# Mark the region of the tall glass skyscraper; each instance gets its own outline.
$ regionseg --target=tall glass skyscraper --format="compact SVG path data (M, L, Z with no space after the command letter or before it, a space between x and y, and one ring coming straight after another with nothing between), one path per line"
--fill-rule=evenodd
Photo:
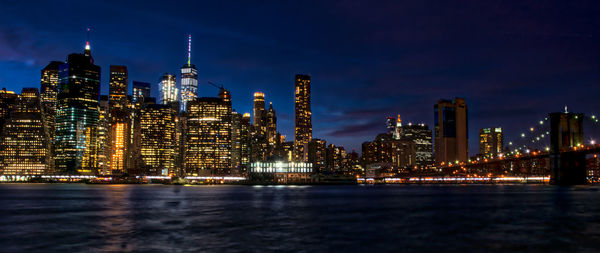
M60 65L59 70L58 102L56 119L55 148L55 169L57 173L66 174L74 174L93 175L97 173L97 131L99 115L100 67L95 65L88 42L85 48L84 54L69 54L66 63Z
M181 98L180 111L184 112L187 110L187 106L188 102L193 101L198 96L197 92L198 86L198 72L195 66L191 62L191 35L189 35L188 44L188 61L181 69Z

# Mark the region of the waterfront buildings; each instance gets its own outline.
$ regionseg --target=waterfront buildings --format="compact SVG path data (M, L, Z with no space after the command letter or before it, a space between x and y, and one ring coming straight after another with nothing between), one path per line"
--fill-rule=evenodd
M366 167L371 164L381 164L383 163L388 164L396 169L405 169L412 168L416 163L416 146L414 141L401 139L399 140L394 139L392 134L386 133L377 135L374 141L370 142L366 142L362 144L362 158L363 166Z
M269 161L265 162L252 162L249 177L249 181L272 183L306 183L311 182L312 168L312 164L308 163L300 162L276 161Z
M169 105L149 104L144 107L141 111L140 122L141 140L140 155L142 163L142 174L155 176L159 175L166 176L175 174L175 161L177 143L176 136L176 127L177 111Z
M462 98L456 98L452 101L448 100L440 100L433 106L434 110L434 152L436 164L446 163L454 163L468 160L468 114L466 101Z
M498 156L503 150L503 133L502 128L498 127L493 128L486 128L480 129L479 134L479 153L485 158L494 158Z
M110 65L110 71L109 94L109 103L110 119L109 123L110 127L110 162L111 174L116 175L126 173L127 163L128 148L130 133L130 122L129 118L130 114L128 106L127 94L128 74L126 66L118 66Z
M312 165L315 173L321 173L325 172L326 168L327 148L325 140L313 138L308 146L308 160Z
M49 152L48 138L44 127L39 92L37 88L23 88L8 116L8 118L5 122L0 141L0 174L7 175L40 175L48 172Z
M96 175L97 171L97 131L99 116L100 67L95 65L88 42L83 54L76 53L68 55L66 63L59 65L59 81L55 139L55 169L58 173L69 174Z
M231 102L225 97L202 97L188 103L185 138L185 151L184 164L185 174L191 176L229 175L231 172L231 147L232 143L231 136Z
M295 161L308 161L308 144L312 138L312 123L311 100L311 79L310 75L305 75L299 74L295 76L295 128L294 151Z
M432 139L432 132L427 125L423 124L412 124L408 124L399 126L399 130L397 132L400 136L399 140L408 140L414 142L415 148L415 165L419 168L425 168L433 164Z

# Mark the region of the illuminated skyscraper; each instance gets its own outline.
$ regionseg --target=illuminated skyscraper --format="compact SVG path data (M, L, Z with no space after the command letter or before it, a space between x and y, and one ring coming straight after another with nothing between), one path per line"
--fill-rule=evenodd
M111 175L110 164L110 157L111 153L110 144L111 140L110 129L110 122L109 97L105 95L100 95L99 105L100 111L99 115L98 128L98 169L100 175Z
M94 64L88 41L83 54L70 54L65 64L60 65L59 72L58 105L56 119L55 152L55 171L62 174L78 174L93 175L97 173L97 131L99 115L100 67Z
M51 61L41 72L41 88L40 92L41 98L42 113L44 120L44 124L47 133L49 137L49 143L53 142L55 133L55 122L57 102L58 88L58 80L59 66L64 62L55 61Z
M141 158L145 175L161 175L165 176L170 174L174 175L176 149L176 137L175 139L177 111L170 106L166 105L154 105L146 105L141 112L140 129L141 127Z
M295 138L294 142L295 150L295 161L308 161L308 157L307 153L308 145L312 138L312 127L311 104L311 79L310 75L301 75L299 74L295 76Z
M165 73L162 77L159 84L159 103L162 104L170 104L174 103L178 101L178 89L176 86L176 79L174 75L172 75Z
M503 147L503 132L501 127L497 127L495 128L486 128L480 129L479 136L479 153L487 158L494 158L498 156L498 154L502 153Z
M126 66L118 66L110 65L110 71L109 94L110 120L110 151L111 149L110 159L111 174L120 174L125 173L127 162L127 150L129 142L130 132L129 128L130 124L129 116L130 116L127 97L128 72Z
M143 103L144 99L151 96L151 85L150 83L134 81L132 83L132 102L135 103L139 103L137 102Z
M459 98L455 98L454 101L446 100L441 100L436 104L434 106L434 123L435 127L434 132L435 137L434 144L434 149L435 163L439 164L443 162L447 163L449 162L454 163L457 161L468 161L468 124L467 107L465 99Z
M253 121L253 125L255 129L256 132L262 135L266 134L266 117L265 102L265 98L264 93L260 92L255 92L254 95Z
M408 140L414 142L415 148L415 164L420 168L424 168L433 164L433 159L432 132L427 125L423 124L410 124L400 126L400 131L396 131L400 134L400 140Z
M231 162L231 132L232 128L231 123L231 102L226 101L222 98L214 97L202 97L188 103L187 119L187 130L185 134L185 147L184 166L186 175L193 176L227 175L230 174Z
M39 92L37 88L24 88L19 96L14 108L11 110L9 118L5 123L0 142L0 174L9 175L40 175L47 172L47 164L49 160L47 137L43 124Z
M237 170L232 172L233 174L238 175L242 175L246 173L248 168L250 157L250 130L251 126L250 121L250 114L248 113L241 114L233 111L232 116L232 156L232 168Z
M273 108L272 103L269 103L269 108L266 114L266 133L268 142L272 149L276 145L277 141L277 119L275 111Z
M19 96L12 91L8 91L4 87L0 92L0 134L1 134L5 125L6 120L8 119L12 110L16 104L18 97Z
M198 97L197 88L198 90L198 72L195 66L191 62L191 35L189 35L188 40L188 60L186 64L181 68L181 106L180 111L184 112L187 110L186 105L191 101Z
M327 151L326 141L319 139L312 139L308 146L308 162L313 165L313 171L316 173L321 173L325 172L326 161Z

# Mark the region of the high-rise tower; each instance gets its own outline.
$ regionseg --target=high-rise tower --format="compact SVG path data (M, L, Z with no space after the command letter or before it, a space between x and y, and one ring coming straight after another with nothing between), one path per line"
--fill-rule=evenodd
M441 100L436 104L434 106L434 134L435 138L434 143L434 154L436 164L452 162L453 163L468 160L468 124L467 107L465 99L459 98L455 98L454 101L446 100Z
M181 68L181 98L180 111L184 112L187 110L187 106L188 102L193 101L198 96L197 92L198 86L198 72L195 66L191 62L191 35L189 35L188 40L188 60L186 64Z
M262 135L266 134L266 118L265 101L265 97L264 93L260 92L256 92L254 93L254 97L253 106L254 104L253 113L253 125L255 129L255 132L259 133Z
M97 130L99 115L100 67L95 65L91 53L90 45L88 40L83 54L69 54L66 63L60 65L59 72L58 105L56 119L55 156L55 170L62 174L97 174Z
M177 96L178 94L178 90L176 86L176 79L174 75L171 75L167 73L166 73L161 77L159 85L159 104L169 104L176 103L178 100Z
M311 79L310 75L297 74L295 77L295 141L294 139L295 152L294 156L296 161L308 161L308 144L312 138L311 93Z

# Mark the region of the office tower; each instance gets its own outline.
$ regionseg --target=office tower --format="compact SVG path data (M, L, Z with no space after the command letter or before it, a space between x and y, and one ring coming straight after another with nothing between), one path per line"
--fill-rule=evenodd
M188 40L188 60L186 64L181 68L181 106L180 111L184 112L188 103L198 97L197 88L198 90L198 72L195 66L191 62L191 35L189 35Z
M202 97L190 102L189 101L186 122L185 143L184 166L186 175L193 176L207 176L226 175L230 174L231 162L231 102L224 101L224 99L216 97Z
M295 150L295 161L308 161L307 150L307 146L312 138L311 93L311 84L310 86L311 79L309 75L301 75L299 74L295 76L295 138L294 142Z
M151 96L151 84L146 82L133 81L132 84L132 102L134 103L143 102L145 97L146 98Z
M398 169L413 167L416 162L415 158L416 154L415 142L403 139L397 140L393 138L393 135L389 134L380 134L371 142L364 142L362 145L362 155L363 165L366 167L373 164L386 164Z
M251 143L250 144L251 132L250 134L251 128L251 124L250 113L243 113L241 121L240 135L241 147L241 163L242 173L247 173L250 165Z
M425 168L433 164L433 155L432 148L433 150L432 139L432 132L427 125L423 124L407 124L409 125L400 126L401 130L399 131L401 135L399 139L404 140L409 140L415 143L415 160L416 158L415 165L419 168Z
M254 129L255 127L255 132L256 132L262 135L266 134L266 117L265 102L265 98L264 93L260 92L256 92L254 93L253 124Z
M326 158L327 150L326 141L319 139L312 139L308 146L308 162L312 164L313 168L313 172L317 173L321 173L325 172Z
M74 174L95 175L97 171L97 131L99 115L100 67L94 64L88 41L83 54L69 54L66 63L60 65L59 72L58 104L56 117L55 154L55 170L61 174Z
M110 157L111 153L110 144L111 139L110 130L110 116L109 97L105 95L100 96L99 104L100 112L99 110L98 133L98 171L100 175L111 175L110 164Z
M165 73L161 78L159 85L159 104L169 104L176 103L178 100L177 96L178 94L178 90L176 86L176 79L174 75L171 75L167 73Z
M272 103L269 103L269 108L266 114L266 132L268 143L273 149L277 142L277 119L275 111L273 108Z
M468 160L468 113L465 99L455 97L454 101L446 100L440 100L434 107L434 149L435 163L438 165L442 163L454 163Z
M47 142L47 138L43 123L43 119L41 110L40 95L37 88L23 88L22 92L18 97L15 106L11 111L8 118L5 123L0 142L0 174L9 175L40 175L47 172L47 164L49 160L49 153Z
M42 113L44 120L44 124L50 143L53 142L55 133L55 122L57 102L58 88L58 78L59 66L64 62L55 61L51 61L41 72L41 88L40 93L41 99Z
M8 91L4 87L0 92L0 134L2 133L5 125L6 120L9 118L10 114L16 103L19 96L12 91Z
M127 159L127 150L130 134L129 126L130 126L129 116L130 116L128 105L127 94L128 73L126 66L120 66L110 65L110 72L109 93L110 127L110 151L110 162L111 174L116 175L121 174L126 172Z
M486 158L494 158L498 156L502 152L503 148L503 132L501 127L497 127L495 128L486 128L480 129L479 136L479 151L482 156Z
M176 127L177 111L168 105L160 105L152 104L144 107L141 111L140 127L141 131L141 149L140 154L143 165L143 171L145 175L160 175L165 176L174 174L176 149Z
M251 126L250 121L250 114L248 113L241 114L233 111L232 116L232 156L232 168L236 170L233 174L238 175L244 175L247 171L249 163L250 157L250 130Z

